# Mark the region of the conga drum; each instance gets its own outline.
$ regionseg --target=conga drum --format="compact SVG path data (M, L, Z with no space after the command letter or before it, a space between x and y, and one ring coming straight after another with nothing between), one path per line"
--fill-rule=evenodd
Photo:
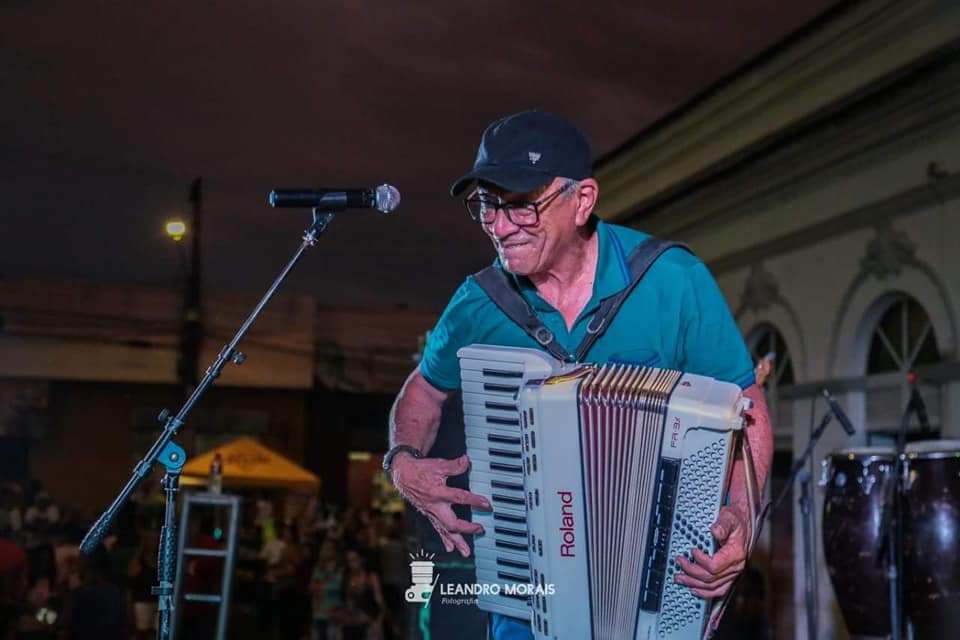
M883 637L890 635L889 583L886 572L884 558L879 557L882 540L881 521L887 484L892 480L894 455L893 448L847 448L835 452L824 458L821 483L825 490L822 526L825 559L833 588L849 633L855 637Z
M905 448L903 527L903 596L906 613L914 629L914 639L960 638L960 440L939 440L912 443Z

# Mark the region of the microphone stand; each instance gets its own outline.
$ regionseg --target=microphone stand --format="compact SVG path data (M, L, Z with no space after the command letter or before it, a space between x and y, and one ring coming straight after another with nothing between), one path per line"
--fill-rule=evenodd
M817 635L818 613L818 604L816 600L814 580L815 576L814 565L814 521L812 517L811 498L811 483L812 477L810 471L803 468L798 475L801 485L801 495L799 499L800 508L803 519L803 535L805 600L807 612L807 626L808 640L815 640Z
M804 553L806 613L807 617L808 640L815 640L818 616L818 606L815 595L814 580L813 540L814 522L812 516L810 484L811 474L805 467L812 455L813 450L832 418L832 414L828 411L821 420L819 426L812 432L802 456L795 461L789 480L784 486L767 515L770 520L774 513L783 501L797 479L801 480L801 494L799 501L803 521L803 545Z
M304 233L301 245L231 341L220 352L214 363L207 369L204 377L175 416L165 408L157 419L164 424L162 433L144 457L135 467L132 476L110 506L90 528L80 546L81 551L88 556L95 550L111 525L117 513L141 481L151 473L156 463L162 464L166 471L162 484L165 494L164 522L160 534L158 557L158 585L152 588L152 593L158 596L159 621L158 640L169 640L172 634L173 590L176 567L176 534L175 503L180 473L186 461L185 451L172 441L191 410L220 374L228 361L240 366L246 357L237 348L239 343L307 248L313 246L324 232L334 217L334 213L313 208L313 223Z
M903 629L902 608L903 528L902 498L904 490L905 456L906 437L911 414L916 413L925 431L929 431L929 425L925 410L920 410L923 401L914 385L910 397L901 420L896 441L892 482L887 483L881 520L881 527L883 542L880 553L882 555L885 546L889 583L889 598L891 622L891 640L901 640Z

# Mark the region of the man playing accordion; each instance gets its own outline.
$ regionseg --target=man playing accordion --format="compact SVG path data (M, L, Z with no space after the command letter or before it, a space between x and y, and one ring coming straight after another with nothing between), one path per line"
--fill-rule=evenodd
M580 343L602 302L631 284L625 257L649 235L598 220L593 213L599 194L588 143L576 127L558 115L536 110L510 115L491 124L483 134L473 170L455 182L450 191L455 197L467 191L466 208L495 246L499 266L556 340L570 352ZM728 306L707 267L690 252L677 248L665 251L630 292L617 313L581 360L592 363L623 361L703 375L739 385L755 404L748 416L748 434L758 486L763 486L772 460L772 434L761 389L756 386L753 365ZM482 526L457 518L451 505L464 504L483 511L491 508L485 497L447 486L447 478L465 473L471 464L466 455L452 460L424 457L435 441L444 400L461 386L457 349L473 344L543 348L490 299L472 276L455 292L429 339L419 366L412 372L396 400L391 419L391 448L384 461L399 492L432 523L447 550L469 556L470 549L462 534L482 534ZM679 557L676 581L701 598L723 597L745 566L752 529L743 467L735 465L727 501L710 530L720 546L712 557L695 548L691 558ZM496 638L530 638L529 626L515 619L494 615L492 626Z

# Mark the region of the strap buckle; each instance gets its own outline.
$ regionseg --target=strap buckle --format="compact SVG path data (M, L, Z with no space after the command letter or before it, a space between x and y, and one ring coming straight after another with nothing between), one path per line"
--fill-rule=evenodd
M537 342L544 346L548 345L554 341L554 335L546 326L542 325L535 329L533 337L537 340Z
M586 329L587 334L596 334L601 333L607 322L606 314L602 314L602 308L591 320Z

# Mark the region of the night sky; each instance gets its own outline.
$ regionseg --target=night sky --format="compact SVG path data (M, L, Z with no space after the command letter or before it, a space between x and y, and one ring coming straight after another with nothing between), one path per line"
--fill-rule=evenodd
M740 0L628 2L417 1L334 0L107 2L8 0L0 5L0 202L4 227L0 239L0 274L13 277L75 278L169 286L179 274L177 254L161 225L170 214L187 211L187 191L194 175L205 180L204 286L262 292L291 254L309 220L309 210L273 210L266 205L268 191L276 187L397 185L403 202L391 217L364 211L342 213L296 271L285 290L310 293L331 304L439 309L464 276L489 263L493 251L458 202L446 195L451 182L471 166L481 131L492 118L538 106L566 114L585 130L599 157L710 86L829 7L834 1Z

